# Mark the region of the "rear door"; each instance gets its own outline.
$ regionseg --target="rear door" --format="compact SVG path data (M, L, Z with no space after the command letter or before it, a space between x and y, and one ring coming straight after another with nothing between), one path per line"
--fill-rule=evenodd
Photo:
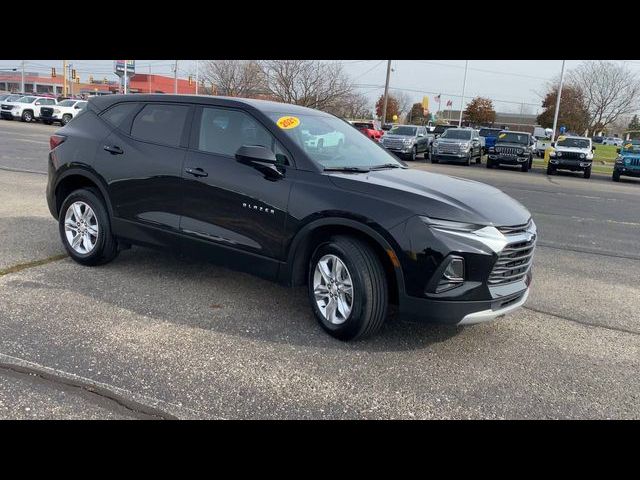
M287 174L291 157L261 122L244 110L211 106L201 106L195 113L189 149L183 170L184 186L183 216L179 227L188 239L187 251L197 250L224 264L267 277L276 276L279 261L284 260L282 249L286 214L291 182ZM242 145L260 145L273 150L279 160L279 168L285 176L277 179L268 177L254 168L236 161L235 154Z
M188 140L188 127L192 118L193 107L188 104L153 102L138 103L126 102L112 107L103 114L117 126L98 149L99 168L107 182L114 212L115 221L114 230L120 229L123 236L130 236L149 244L165 245L166 238L152 235L151 231L179 233L179 222L181 211L182 187L182 171Z

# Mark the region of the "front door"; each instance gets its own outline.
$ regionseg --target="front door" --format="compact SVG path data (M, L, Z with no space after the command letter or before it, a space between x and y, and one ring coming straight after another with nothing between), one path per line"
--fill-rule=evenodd
M180 229L189 240L185 251L199 250L215 260L236 268L269 277L275 276L280 262L284 260L283 249L284 228L291 180L286 176L290 157L263 125L247 112L237 109L204 106L196 110L190 144L183 170L184 185L183 208ZM235 154L242 145L260 145L273 150L278 158L283 176L279 178L269 177L252 167L236 161Z

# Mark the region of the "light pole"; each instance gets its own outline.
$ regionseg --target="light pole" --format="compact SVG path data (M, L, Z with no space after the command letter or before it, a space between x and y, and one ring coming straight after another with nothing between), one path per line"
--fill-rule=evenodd
M26 93L25 90L24 80L25 74L25 62L26 61L22 60L22 67L21 86L21 93Z
M465 67L463 83L462 95L460 112L459 121L459 127L461 127L463 113L464 105L464 99L466 86L466 82L468 66L468 60L466 60L465 63Z
M391 60L388 60L387 68L386 79L384 94L383 107L381 122L383 126L385 122L386 124L386 117L388 97L388 91L390 78L391 66Z
M198 91L199 75L199 60L196 60L196 75L195 82L196 80L195 90L195 94L198 95Z
M554 115L552 139L553 143L555 140L557 123L559 114L560 103L564 77L565 64L566 60L563 60L562 65L561 75L559 87L557 95L556 105Z
M127 60L124 60L124 66L123 85L123 94L126 95L127 93Z
M174 73L174 93L177 94L178 92L178 82L177 78L178 66L178 60L175 60Z

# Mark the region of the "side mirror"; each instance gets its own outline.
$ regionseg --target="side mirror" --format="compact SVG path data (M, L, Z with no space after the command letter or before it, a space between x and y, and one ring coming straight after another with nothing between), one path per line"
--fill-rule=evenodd
M277 158L273 152L265 147L253 145L242 145L237 151L235 155L236 159L238 162L252 167L265 174L265 177L272 179L282 178L284 175L277 167Z

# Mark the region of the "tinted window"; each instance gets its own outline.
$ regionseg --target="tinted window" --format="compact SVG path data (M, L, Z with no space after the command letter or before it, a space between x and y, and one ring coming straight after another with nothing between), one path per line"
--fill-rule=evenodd
M469 130L448 129L442 134L441 138L467 140L471 139L471 131Z
M132 113L139 108L139 104L134 102L127 102L118 104L110 108L106 111L101 114L102 118L114 126L119 127L125 119Z
M244 145L261 145L275 152L274 147L275 139L266 129L249 115L241 111L205 107L202 111L198 141L198 149L202 151L231 156L235 156L238 149Z
M74 105L76 101L74 100L65 100L61 102L57 105L64 107L70 107Z
M394 126L389 132L389 134L405 136L415 136L416 134L416 127L406 126Z
M141 140L173 146L179 146L189 107L185 105L147 104L136 116L133 122L131 132L131 136Z
M529 144L529 136L528 134L512 132L501 132L498 136L498 142L505 143L517 143L527 145Z

